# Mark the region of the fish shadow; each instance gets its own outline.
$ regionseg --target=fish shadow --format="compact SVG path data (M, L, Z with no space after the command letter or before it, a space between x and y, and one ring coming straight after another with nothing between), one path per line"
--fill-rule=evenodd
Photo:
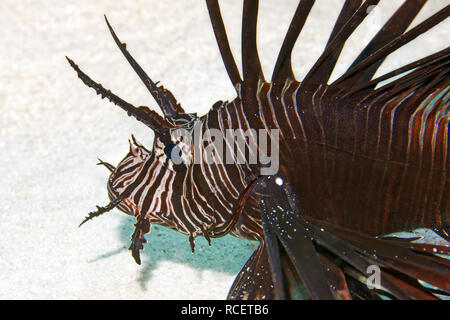
M240 270L256 248L258 244L257 242L241 239L229 235L219 238L211 238L211 247L203 237L197 237L195 243L195 253L192 253L190 245L187 236L168 228L156 225L152 225L150 233L145 235L147 241L144 245L144 250L140 251L141 257L140 276L138 279L140 285L144 290L152 275L152 270L156 269L159 263L163 261L172 261L188 265L199 271L200 275L202 270L213 270L237 275ZM120 239L124 244L124 248L128 248L131 242L130 237L134 230L135 217L124 216L119 226L118 231ZM124 250L123 248L101 256L104 258ZM130 251L130 259L132 259Z

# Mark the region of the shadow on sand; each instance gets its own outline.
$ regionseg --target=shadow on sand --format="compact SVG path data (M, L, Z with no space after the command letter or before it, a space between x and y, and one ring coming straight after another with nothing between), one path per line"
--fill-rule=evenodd
M189 242L187 236L167 228L156 225L152 225L150 233L145 236L147 241L141 254L141 266L136 265L140 270L141 274L139 281L142 288L145 289L148 282L151 278L152 274L152 270L156 268L159 262L164 261L172 261L187 264L200 271L207 269L219 271L237 275L240 270L256 248L258 243L229 236L211 239L211 246L209 246L206 240L200 236L196 238L195 253L192 254ZM124 245L119 249L104 254L96 258L95 260L107 258L120 252L126 251L130 244L130 237L134 230L135 217L123 216L118 229L119 236ZM133 259L130 252L130 259Z

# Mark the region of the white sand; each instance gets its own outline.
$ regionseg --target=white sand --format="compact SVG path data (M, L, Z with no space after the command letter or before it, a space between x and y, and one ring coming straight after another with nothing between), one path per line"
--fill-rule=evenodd
M95 165L98 157L115 165L126 153L131 132L147 146L151 146L152 132L106 101L102 101L76 77L63 56L68 55L89 75L123 98L136 105L157 106L113 43L103 19L103 13L107 15L121 40L127 42L129 50L153 78L160 81L174 93L187 111L204 114L217 99L233 99L234 93L221 61L204 3L200 1L102 1L73 0L69 1L2 0L0 6L0 299L224 299L232 282L254 247L253 243L229 237L213 240L213 247L208 247L204 239L197 238L197 252L192 256L187 237L161 227L153 228L142 256L142 266L137 266L127 250L134 220L115 210L78 228L78 224L88 212L108 202L105 185L109 173L103 168ZM319 2L295 50L294 67L300 80L322 50L342 1L329 0ZM258 38L263 66L268 80L289 21L298 1L262 1ZM388 70L447 46L449 22L428 35L419 38L419 44L407 47L401 54L395 54L383 70ZM388 3L373 14L372 18L352 40L343 54L344 64L335 70L341 73L400 1L384 1ZM239 46L241 1L226 1L223 12L237 60L240 61ZM430 0L419 21L450 1Z

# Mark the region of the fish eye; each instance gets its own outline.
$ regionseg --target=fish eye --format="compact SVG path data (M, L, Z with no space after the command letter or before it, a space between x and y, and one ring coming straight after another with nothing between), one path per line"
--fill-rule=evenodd
M172 144L168 144L164 149L164 151L167 157L171 160L178 163L179 162L181 161L182 152L180 147L176 144L170 143Z
M166 155L172 162L172 167L174 171L179 172L186 170L186 167L181 157L182 157L182 153L181 148L176 144L172 143L167 145L164 149L164 151Z

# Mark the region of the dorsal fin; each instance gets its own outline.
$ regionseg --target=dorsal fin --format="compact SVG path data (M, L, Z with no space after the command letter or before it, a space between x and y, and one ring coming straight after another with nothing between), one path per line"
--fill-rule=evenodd
M305 77L302 83L302 86L307 86L318 87L322 85L326 85L329 79L345 43L350 36L371 11L369 7L376 6L380 0L367 0L358 8L355 7L355 2L349 0L345 3L336 23L338 25L343 25L339 32L337 32L333 39L329 42L324 51Z
M397 37L404 33L404 32L425 4L427 0L407 0L393 15L373 38L351 65L349 69L355 66L388 43ZM382 58L362 72L354 75L346 81L347 84L353 86L370 81L375 73L383 62L385 58Z
M271 81L274 87L282 87L287 79L295 80L292 68L291 57L293 48L298 37L314 4L315 0L301 0L298 5L287 32L278 56L273 72Z
M232 53L230 47L227 35L221 14L219 5L217 0L207 0L206 2L211 22L222 59L226 69L229 77L234 87L237 88L237 84L242 85L242 80L239 71Z
M332 31L326 45L326 47L330 44L348 21L361 5L363 0L346 0L336 21Z
M375 88L378 84L382 82L393 78L399 75L404 74L408 72L417 68L421 70L425 73L429 73L430 69L437 65L444 63L445 60L449 60L450 54L450 48L447 48L411 63L385 74L365 83L355 86L349 91L347 91L343 97L353 94L361 90L371 88ZM395 85L395 81L390 83L391 87Z
M257 48L257 27L258 5L258 0L244 0L243 8L242 31L242 63L243 69L244 91L247 89L253 91L257 86L259 81L264 79Z
M350 79L350 85L354 75L363 73L375 63L381 60L381 61L391 53L413 40L446 19L450 14L450 5L448 5L406 33L400 35L360 62L352 67L331 85L335 86L348 87L347 79Z

